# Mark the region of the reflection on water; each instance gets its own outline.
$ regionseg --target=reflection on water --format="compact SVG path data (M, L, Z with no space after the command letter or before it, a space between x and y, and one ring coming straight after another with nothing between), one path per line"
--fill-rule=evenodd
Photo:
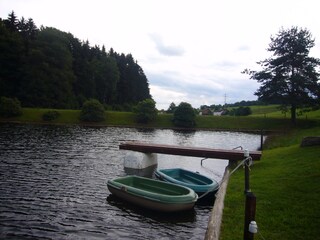
M167 130L147 130L127 128L93 128L74 126L45 126L0 124L0 239L153 239L203 239L212 206L196 205L193 211L168 215L151 212L134 207L115 198L109 193L106 183L108 179L126 175L123 165L124 151L120 151L118 146L122 142L130 140L141 140L154 143L177 144L219 148L231 148L241 145L249 149L256 149L259 145L260 137L255 135L238 133L201 131L193 132L186 132ZM227 161L215 160L206 160L201 168L199 158L176 156L158 155L158 168L182 167L196 171L216 179L220 181Z
M139 176L148 177L152 178L154 174L154 173L158 166L157 165L153 165L151 166L150 166L146 168L142 169L138 169L128 168L124 167L124 170L127 175L135 175Z
M122 213L123 212L126 212L126 214L143 216L144 218L161 223L183 223L194 222L196 219L196 213L195 209L194 209L178 214L155 212L151 210L145 209L140 208L136 206L122 200L112 194L110 194L107 198L108 203L120 209Z

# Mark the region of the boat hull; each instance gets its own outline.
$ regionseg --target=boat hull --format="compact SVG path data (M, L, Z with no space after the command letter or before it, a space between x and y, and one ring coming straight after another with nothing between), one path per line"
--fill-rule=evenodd
M197 199L197 194L193 190L173 184L161 182L156 180L135 176L129 176L121 178L113 180L109 180L107 185L110 192L121 199L139 206L153 210L164 212L171 212L188 210L193 208Z
M190 188L196 192L200 197L204 194L205 194L211 197L218 191L219 187L219 183L216 181L198 173L189 171L181 168L175 168L171 169L164 169L158 170L155 172L155 176L159 179L164 181L167 182L176 184Z

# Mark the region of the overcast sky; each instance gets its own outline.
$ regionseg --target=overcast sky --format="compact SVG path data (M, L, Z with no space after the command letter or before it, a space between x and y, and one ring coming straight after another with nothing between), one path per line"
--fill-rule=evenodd
M54 27L62 31L69 32L81 40L88 40L92 46L96 45L105 46L107 50L112 48L119 53L132 54L144 71L149 81L150 90L158 109L167 109L172 101L177 105L182 101L191 103L194 108L202 105L223 104L226 96L226 103L232 103L243 100L257 100L253 93L260 87L254 80L250 80L248 75L240 74L243 69L248 68L260 70L256 62L271 56L271 53L266 51L272 35L276 35L282 27L286 29L295 26L306 28L311 32L316 41L316 46L311 50L311 55L320 58L320 1L315 0L204 0L30 0L0 0L0 18L6 18L13 9L18 18L32 18L37 26Z

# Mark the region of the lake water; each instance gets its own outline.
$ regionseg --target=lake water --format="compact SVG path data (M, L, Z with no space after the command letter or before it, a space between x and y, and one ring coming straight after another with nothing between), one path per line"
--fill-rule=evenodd
M0 239L161 239L203 239L205 234L212 206L204 206L196 205L194 210L177 214L162 214L144 210L125 203L116 198L108 191L106 183L108 179L126 175L122 162L127 151L119 150L119 143L131 140L137 140L157 143L231 149L238 146L251 150L256 150L260 145L260 136L252 134L204 131L188 132L169 130L147 130L131 128L64 126L48 126L0 124ZM158 154L158 168L182 167L191 170L198 171L220 181L228 161L208 159L204 161L201 167L199 158L163 155Z

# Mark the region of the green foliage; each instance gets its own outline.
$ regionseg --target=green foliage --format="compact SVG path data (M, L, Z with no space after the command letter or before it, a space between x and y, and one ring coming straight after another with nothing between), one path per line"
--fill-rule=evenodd
M156 105L155 101L151 99L147 99L138 103L137 107L136 107L135 111L137 118L137 122L140 123L146 123L151 122L155 120L157 116L157 112Z
M60 115L60 113L59 112L54 110L51 110L46 112L42 115L42 119L45 121L52 121L57 119Z
M172 102L166 112L169 113L174 113L174 112L176 109L177 108L174 102Z
M73 84L75 80L75 76L72 69L73 60L67 44L69 35L53 28L43 28L38 34L36 40L32 44L29 53L26 57L27 61L23 66L24 76L24 80L19 87L24 90L20 90L22 100L26 106L35 106L59 108L71 108L75 107L75 99L72 92Z
M289 134L284 134L277 137L278 146L270 150L264 150L261 160L255 162L250 171L250 187L257 198L257 206L255 218L259 227L260 234L266 239L318 239L320 231L315 220L320 213L318 201L320 194L318 185L320 180L320 162L318 161L320 153L320 149L318 146L301 148L299 146L303 136L320 135L320 127L316 128L296 131ZM243 228L245 199L243 192L244 172L240 167L230 178L224 205L221 239L239 239L239 236L243 236ZM292 135L296 138L292 143Z
M294 127L291 123L290 119L285 117L278 109L276 105L268 106L252 107L256 114L251 115L247 117L221 116L204 116L196 115L195 119L196 127L200 129L209 129L242 130L261 130L283 132L299 127L304 129L314 126L320 125L320 110L307 112L297 118L297 123ZM132 112L126 112L110 111L107 112L107 118L104 122L99 122L98 125L102 124L106 126L110 125L115 126L138 126L136 119L136 114ZM23 114L20 116L10 118L10 120L20 122L40 123L43 122L43 115L47 112L51 110L47 109L23 108ZM77 110L51 109L60 113L58 119L54 120L54 123L65 124L79 124L81 111ZM144 127L165 128L174 128L173 120L173 114L158 114L155 120L144 125ZM9 120L0 116L0 122ZM92 121L89 125L93 125Z
M14 98L1 97L0 104L0 116L7 117L12 117L19 116L22 114L22 110L21 105L18 99Z
M115 100L116 104L133 103L137 103L141 101L152 97L149 92L149 87L147 78L144 73L143 69L139 66L132 56L131 54L119 54L110 49L109 55L115 59L120 72L120 76L119 81L116 87L117 93Z
M194 127L195 125L195 121L196 115L194 110L191 104L185 102L181 102L174 112L173 117L173 122L175 126L180 127Z
M251 114L252 114L251 108L249 107L244 107L240 106L242 107L236 108L231 109L228 113L228 115L233 116L247 116Z
M18 20L17 16L12 11L6 19L0 19L0 64L1 68L0 75L0 96L16 97L21 101L23 106L62 109L76 109L89 99L96 99L105 105L135 105L140 101L151 97L149 87L148 80L143 71L131 54L119 54L112 49L107 53L103 45L101 49L97 46L91 47L88 41L84 42L79 40L70 33L63 32L57 29L49 27L42 27L38 29L31 18Z
M86 122L100 122L105 120L105 110L103 106L98 100L94 99L90 99L85 102L82 108L82 110L80 116L80 120Z
M251 79L257 80L261 85L255 94L259 97L259 100L269 103L279 103L286 107L289 106L291 113L291 119L294 124L296 120L296 110L300 107L310 106L319 104L320 90L319 73L317 68L320 64L320 59L314 58L308 56L311 48L315 45L315 41L308 30L304 29L298 29L297 27L293 27L287 30L282 29L277 35L276 37L271 37L271 42L267 51L273 52L272 57L259 62L257 63L264 69L261 71L256 71L246 70L243 72L251 75Z

